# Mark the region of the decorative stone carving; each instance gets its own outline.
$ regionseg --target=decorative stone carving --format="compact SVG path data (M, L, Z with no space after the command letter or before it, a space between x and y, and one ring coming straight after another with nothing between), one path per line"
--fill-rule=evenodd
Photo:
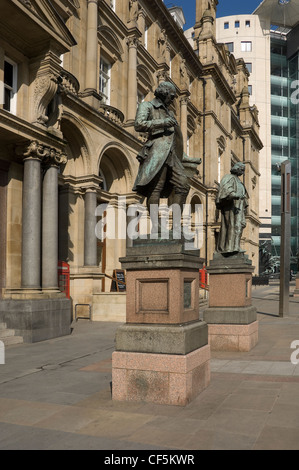
M159 50L159 54L160 58L164 59L166 58L167 40L167 36L165 33L165 29L163 29L159 37L158 42Z
M169 72L166 70L161 70L157 73L158 83L160 83L165 81L169 81Z
M34 159L38 159L47 164L53 164L57 165L66 164L67 160L67 156L65 155L59 150L45 146L45 145L36 141L32 141L29 145L17 148L15 152L19 155L22 155L23 159L27 159L31 158Z
M32 64L32 73L36 75L33 91L33 116L32 122L45 126L48 122L48 106L55 96L62 81L61 74L61 62L59 56L53 51L48 51L40 63Z
M189 90L190 82L189 83L189 78L186 66L186 62L185 59L182 59L180 65L180 74L181 88L184 89Z
M140 43L140 42L138 38L134 36L132 36L127 38L127 44L129 48L137 48Z
M129 23L134 23L136 24L137 22L139 10L139 5L138 0L130 0L129 5Z
M54 97L58 89L58 83L57 78L53 75L48 76L44 76L37 78L35 85L34 95L35 107L35 114L36 118L34 122L44 125L48 122L47 109L48 105Z

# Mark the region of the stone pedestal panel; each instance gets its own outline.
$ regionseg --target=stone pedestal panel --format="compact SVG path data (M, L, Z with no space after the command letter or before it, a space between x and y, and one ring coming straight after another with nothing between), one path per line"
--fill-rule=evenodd
M199 319L199 276L198 271L178 269L154 269L146 271L128 271L126 276L127 288L127 323L160 324L174 324L191 322Z
M252 273L226 273L224 274L210 274L209 303L209 307L224 307L228 306L233 307L247 307L251 305L252 277Z

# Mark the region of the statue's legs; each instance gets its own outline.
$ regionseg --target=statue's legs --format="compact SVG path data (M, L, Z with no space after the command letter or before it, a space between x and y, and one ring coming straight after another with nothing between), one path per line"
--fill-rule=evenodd
M159 206L161 195L166 186L173 188L174 194L172 204L177 204L180 208L181 215L185 204L190 187L189 188L188 178L182 173L182 169L177 165L170 166L165 164L160 171L152 181L149 187L149 193L147 199L147 208L149 212L152 226L151 233L157 233L161 227L160 220L157 215L157 211L153 209L153 205ZM173 232L180 233L181 231L181 217L176 216L173 217Z
M170 177L170 182L173 187L174 191L174 195L173 197L172 204L177 204L180 208L180 212L182 216L185 203L189 192L190 186L187 178L183 170L178 162L176 158L174 158L174 164L171 168ZM181 233L181 217L173 217L173 234L178 233L177 234Z
M160 226L160 222L158 214L156 210L152 210L155 208L156 209L159 205L161 194L165 184L167 176L167 170L168 170L165 164L160 171L155 177L152 181L149 187L149 193L147 199L147 208L150 215L151 223L151 234L157 234L159 230Z
M242 251L240 246L241 244L241 239L243 232L244 229L246 225L246 220L244 215L243 204L241 207L236 210L235 211L235 219L234 230L235 234L234 239L233 250L234 252L238 252Z

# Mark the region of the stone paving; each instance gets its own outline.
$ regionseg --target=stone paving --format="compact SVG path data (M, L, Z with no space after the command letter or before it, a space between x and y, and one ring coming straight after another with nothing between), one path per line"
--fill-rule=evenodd
M258 308L259 331L259 341L256 347L248 353L212 352L210 386L186 407L178 407L139 403L111 402L111 356L114 349L114 338L118 323L92 322L81 320L73 324L73 333L69 336L33 344L8 345L5 352L5 365L0 365L0 450L102 450L111 455L108 451L125 451L129 454L139 450L174 452L208 450L299 450L299 363L299 347L291 348L293 341L299 341L299 299L290 296L290 314L282 319L278 315L279 285L270 286L253 288L253 303Z

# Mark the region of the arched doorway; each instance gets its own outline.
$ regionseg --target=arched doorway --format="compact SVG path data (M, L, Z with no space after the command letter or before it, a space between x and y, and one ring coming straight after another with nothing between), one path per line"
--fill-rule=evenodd
M84 237L77 232L83 232L83 224L81 224L80 209L82 214L84 204L80 190L80 180L85 175L90 173L90 168L89 153L85 138L81 131L82 127L81 122L70 116L65 117L67 118L62 119L61 128L64 138L67 143L66 147L67 161L66 165L60 169L61 174L59 188L59 260L72 264L83 265L83 260L80 256L82 249L80 245L80 240Z
M125 150L119 146L112 145L103 150L99 162L99 167L98 172L103 181L101 190L98 197L98 205L104 204L108 205L110 211L107 218L107 211L102 210L102 217L106 218L106 224L103 229L104 233L104 239L98 241L98 261L102 268L102 271L106 276L102 284L102 291L107 292L110 288L111 283L108 276L112 276L114 270L120 268L119 258L126 255L126 211L128 203L132 200L132 190L133 182L130 156L126 154ZM114 238L110 238L111 234L109 228L109 224L114 224Z

